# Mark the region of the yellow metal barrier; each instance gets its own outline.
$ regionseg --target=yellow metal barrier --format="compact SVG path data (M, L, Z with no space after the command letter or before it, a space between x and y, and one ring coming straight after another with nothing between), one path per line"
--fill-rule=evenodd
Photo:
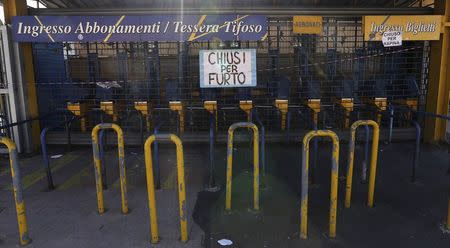
M19 230L19 237L20 245L25 245L30 244L31 240L28 235L28 230L26 214L25 207L25 203L23 199L23 192L21 180L20 169L18 162L16 145L11 139L4 137L0 137L0 144L3 144L7 146L9 152L11 173L12 177L13 190L15 201L17 218Z
M307 228L308 206L308 188L309 180L308 176L309 168L309 144L311 139L315 137L330 137L333 142L332 158L331 179L330 204L329 217L329 238L336 238L336 224L337 206L338 178L339 156L339 139L337 135L333 132L329 130L319 130L317 131L311 131L305 135L303 142L302 161L301 204L301 213L300 236L301 239L307 239Z
M184 160L182 141L175 134L157 134L155 135L151 135L146 141L144 146L145 156L146 172L150 218L151 238L152 243L159 243L159 234L157 222L157 218L155 194L155 188L153 171L152 156L151 145L155 140L159 141L170 140L176 145L177 155L177 165L178 185L179 207L180 220L181 240L183 242L188 242L187 223L186 192L185 191L185 183Z
M98 132L102 129L111 129L115 130L117 134L118 154L119 165L120 179L121 197L122 203L121 210L123 214L128 214L127 190L126 173L124 155L124 142L122 129L118 125L109 123L102 123L97 125L96 125L92 131L92 143L93 149L94 163L96 186L97 194L98 210L99 214L103 214L105 212L103 191L102 172L101 168L102 166L99 153L99 143Z
M80 128L82 132L86 132L87 128L88 121L86 116L88 111L88 107L86 103L82 103L78 102L74 103L68 102L67 105L67 109L71 112L76 116L79 117L81 116L80 121Z
M147 131L149 132L151 131L152 125L151 121L152 117L152 111L153 107L151 102L143 101L137 101L139 102L134 102L134 108L141 113L144 118L145 116Z
M242 110L246 113L247 117L247 121L250 122L251 120L251 114L253 107L253 105L252 100L240 100L239 102L239 106L241 110Z
M286 119L288 111L288 100L278 99L276 99L275 102L275 107L279 109L281 114L281 130L285 130L286 126Z
M184 133L185 123L185 113L184 108L185 110L184 104L180 101L170 101L169 104L169 108L173 111L177 112L179 117L179 124L178 128L180 133Z
M348 208L350 207L352 188L353 167L354 161L354 153L355 147L356 131L359 126L368 125L373 126L372 149L371 156L370 173L369 178L368 201L368 206L373 208L376 172L378 152L379 134L379 126L375 121L371 120L360 120L353 123L351 127L351 135L349 145L349 164L347 170L346 184L345 207Z
M450 230L450 198L449 196L448 203L448 208L447 223L447 230Z
M342 108L344 109L345 117L344 124L344 128L348 128L350 124L350 115L353 110L354 106L354 99L352 98L341 98L343 99L339 99L339 103Z
M259 134L258 129L256 125L250 122L239 122L231 125L228 130L227 156L227 163L226 196L226 210L231 210L231 203L232 181L232 174L233 152L233 137L235 129L240 128L251 128L253 131L253 161L254 165L253 184L253 209L257 211L259 208Z

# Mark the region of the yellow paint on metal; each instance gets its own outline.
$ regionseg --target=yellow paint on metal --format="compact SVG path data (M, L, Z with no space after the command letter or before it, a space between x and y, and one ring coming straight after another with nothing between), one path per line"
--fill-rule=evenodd
M350 124L350 115L353 110L354 104L353 98L341 98L343 99L339 99L339 101L338 101L341 107L344 108L345 112L345 117L344 128L348 128Z
M26 216L25 203L23 199L23 192L21 180L21 176L19 170L16 145L11 139L4 137L0 137L0 144L3 144L7 146L9 152L10 168L12 178L13 182L13 191L15 202L17 218L19 230L19 239L20 245L25 245L30 244L31 240L28 235L28 229L27 220Z
M318 113L320 113L321 109L321 100L319 99L308 99L306 103L307 106L313 111L312 114L313 121L315 124L316 126L318 123Z
M240 102L239 100L239 105L240 109L244 111L247 115L247 121L250 122L251 118L251 111L253 107L252 101L250 100L241 100Z
M442 29L441 41L434 41L430 42L430 66L428 75L429 81L427 88L426 107L426 111L435 114L448 115L449 111L450 88L448 72L450 71L450 31L449 26L445 25ZM425 118L424 131L424 140L428 142L434 142L446 139L447 120L438 118L429 117ZM446 23L450 22L450 1L435 1L434 10L436 14L443 14L442 22Z
M185 117L184 104L180 101L170 101L169 104L170 109L173 111L177 112L177 113L179 116L179 127L180 133L183 133L184 131L185 121Z
M156 139L161 140L170 139L176 145L177 163L178 192L179 206L180 222L181 242L188 242L187 221L186 194L185 189L185 180L184 159L182 142L176 135L170 134L168 135L151 135L146 141L144 145L146 172L147 186L149 207L151 238L152 243L159 243L159 234L157 220L157 214L155 194L155 187L153 171L152 156L151 145Z
M124 161L124 146L123 131L118 125L109 123L103 123L95 126L92 132L92 140L94 159L94 164L96 185L98 206L98 210L99 214L103 214L105 210L104 207L104 200L102 183L101 162L99 153L99 149L98 132L102 129L112 129L116 131L117 135L118 152L119 162L119 171L121 186L121 198L122 202L121 209L123 214L127 214L128 212L127 192L126 179L126 173Z
M379 132L379 128L378 124L374 121L370 120L360 120L353 123L351 127L351 134L349 146L349 162L347 170L346 186L345 205L346 209L350 207L351 200L352 186L353 170L354 158L354 154L356 135L356 131L359 126L368 125L373 126L372 146L370 168L369 182L368 191L368 199L367 203L369 207L373 207L374 199L375 182L376 176L377 160L378 154Z
M307 239L308 221L308 191L309 155L309 144L311 139L315 137L330 137L333 143L332 160L331 181L330 198L329 221L329 238L336 238L336 225L338 192L338 179L339 157L339 139L335 132L328 130L319 130L315 131L311 131L304 136L303 141L302 173L301 205L300 239Z
M204 108L209 112L212 114L215 114L215 129L217 132L218 128L218 118L217 105L217 101L204 101Z
M106 113L106 114L111 116L113 120L113 122L117 122L118 120L119 113L119 108L118 104L112 101L104 101L100 102L100 109Z
M448 203L448 207L447 222L447 230L450 230L450 198L449 196Z
M256 125L250 122L239 122L231 125L228 130L227 156L226 185L226 203L225 210L231 210L231 203L232 181L232 174L233 152L233 136L235 129L240 128L251 128L253 131L253 161L254 165L253 182L253 208L256 212L260 209L259 204L259 134L258 129Z
M288 110L288 100L276 99L275 102L275 107L278 108L281 113L281 130L285 130L286 126L286 118Z
M140 101L138 102L134 102L134 108L138 111L145 117L146 121L146 123L147 131L150 132L152 127L151 119L153 107L151 102L144 101Z
M86 103L75 102L77 103L68 102L67 105L67 109L71 112L76 116L80 117L81 115L80 122L80 128L82 132L86 132L87 126L87 120L86 115L88 111L88 108Z

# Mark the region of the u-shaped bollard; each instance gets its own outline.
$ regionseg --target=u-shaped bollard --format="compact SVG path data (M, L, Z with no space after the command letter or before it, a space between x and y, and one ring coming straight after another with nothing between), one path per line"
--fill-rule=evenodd
M257 211L259 210L259 135L257 126L253 123L249 122L239 122L231 125L228 130L227 156L227 163L226 196L226 210L231 210L231 202L232 180L232 174L233 152L233 136L235 129L240 128L251 128L253 131L253 160L254 164L253 187L253 209Z
M309 150L309 143L312 138L317 137L330 137L333 142L332 158L331 179L330 204L329 217L329 238L336 238L336 224L337 206L338 178L339 156L339 139L337 135L333 131L327 130L318 130L316 131L311 131L304 136L303 141L302 162L301 191L301 213L300 236L301 239L307 239L307 228L308 206L308 194Z
M188 242L187 223L187 216L186 197L185 184L184 161L183 148L182 143L178 136L171 134L155 134L146 139L144 146L145 156L146 172L148 196L150 217L151 239L152 243L159 243L159 234L157 220L155 193L155 189L152 158L151 145L155 140L162 141L169 140L176 144L177 160L177 169L179 205L181 240L183 242Z
M27 221L25 207L25 203L23 199L23 192L21 179L20 168L18 163L17 154L16 144L10 139L6 137L0 137L0 144L3 144L7 146L9 152L11 173L12 177L13 191L15 200L16 210L19 232L19 239L20 245L26 245L30 243L31 239L29 238Z
M367 203L369 207L373 207L375 183L377 163L378 152L379 134L379 126L375 121L371 120L360 120L353 123L351 127L351 135L349 145L349 162L347 170L346 183L345 208L349 208L350 207L352 188L353 169L356 132L357 128L360 126L368 125L373 127L372 147L370 168L368 192L368 201Z
M123 214L128 214L127 189L127 185L125 164L124 153L124 146L123 131L117 124L105 123L100 124L96 125L92 131L92 143L93 149L94 163L96 186L97 194L98 210L99 214L103 214L105 212L104 203L103 189L102 168L99 149L99 141L98 134L100 130L105 129L112 129L116 131L117 135L118 152L119 168L120 177L121 197L122 203L121 210Z

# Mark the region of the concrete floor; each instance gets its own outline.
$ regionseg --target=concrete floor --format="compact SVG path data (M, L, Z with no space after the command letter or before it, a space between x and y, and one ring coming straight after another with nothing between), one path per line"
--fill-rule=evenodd
M343 209L345 182L340 181L337 222L337 239L331 240L327 237L328 223L330 158L328 144L322 143L320 149L317 183L310 187L309 202L309 240L299 240L300 145L291 144L268 144L266 149L267 170L261 195L261 212L248 211L251 206L251 158L249 144L236 144L233 191L233 212L224 212L225 145L218 145L216 152L216 179L222 190L215 192L205 191L208 175L208 145L185 145L185 155L188 208L189 243L183 244L179 241L178 205L176 187L175 153L171 146L162 146L160 152L162 189L156 194L161 243L151 246L144 163L141 148L126 148L126 161L128 181L128 198L131 211L128 215L121 215L117 163L115 151L107 151L107 180L109 188L105 192L105 205L108 211L101 216L97 214L91 147L79 147L68 153L64 153L61 147L51 147L50 154L64 154L60 159L52 159L53 176L57 189L50 192L46 189L46 179L40 155L21 159L22 174L30 235L33 241L28 247L109 247L218 247L217 240L225 237L234 241L233 247L438 247L450 247L450 235L443 227L447 212L447 204L450 193L450 176L447 172L450 161L450 157L446 149L433 146L423 147L417 182L410 183L410 175L413 152L413 143L397 143L380 147L374 209L365 207L367 185L359 182L362 149L358 146L355 166L354 191L351 209ZM18 247L18 234L12 195L10 188L11 181L6 159L1 159L0 174L0 247ZM344 174L347 157L347 144L341 144L340 175Z

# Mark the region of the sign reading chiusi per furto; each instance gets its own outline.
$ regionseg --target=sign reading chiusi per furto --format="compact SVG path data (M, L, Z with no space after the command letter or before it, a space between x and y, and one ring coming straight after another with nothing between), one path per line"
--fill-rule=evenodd
M442 16L438 15L415 15L413 16L364 16L363 20L364 34L364 40L369 41L381 41L384 32L398 31L402 32L402 41L415 40L440 40L441 24L441 20Z
M219 88L242 87L252 87L256 86L256 49L225 49L223 50L200 50L199 55L200 77L200 88Z

